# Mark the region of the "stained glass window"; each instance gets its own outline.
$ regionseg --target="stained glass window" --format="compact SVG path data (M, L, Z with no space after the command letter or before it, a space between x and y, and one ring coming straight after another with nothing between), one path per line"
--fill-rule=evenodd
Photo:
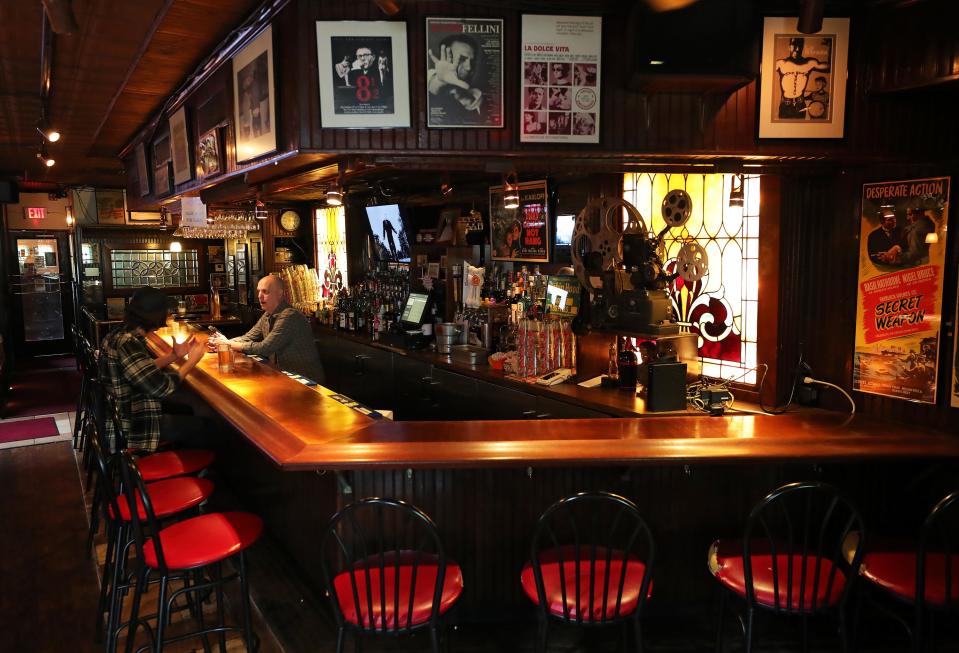
M341 206L335 207L318 208L315 213L316 249L315 253L316 267L321 284L322 299L329 299L342 288L349 286L346 243L345 209Z
M728 199L734 178L731 174L683 174L631 173L624 176L624 198L635 206L643 216L650 231L657 234L667 226L661 214L662 200L671 189L683 189L692 197L692 216L684 226L671 229L664 238L664 262L669 273L677 271L677 256L684 243L696 241L708 256L708 272L698 280L690 281L677 277L669 289L674 309L682 329L697 334L703 374L716 378L738 378L741 383L757 384L758 375L754 368L757 363L758 280L760 184L760 176L745 176L743 181L744 207L730 207Z
M110 260L113 288L134 288L142 286L151 286L159 288L198 286L198 259L196 250L186 250L179 252L164 250L113 250L110 254Z

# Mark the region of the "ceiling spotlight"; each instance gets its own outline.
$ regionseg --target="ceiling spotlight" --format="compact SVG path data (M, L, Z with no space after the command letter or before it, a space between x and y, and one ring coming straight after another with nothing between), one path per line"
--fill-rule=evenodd
M343 194L338 186L334 186L326 192L326 203L330 206L341 206L343 203Z
M450 184L445 182L441 184L440 191L442 196L446 196L450 194L453 190L453 186Z
M254 217L259 220L263 220L267 219L268 215L265 203L258 197L256 200L254 208Z
M728 203L729 207L737 207L742 208L744 204L743 176L740 174L735 174L732 176L731 189L729 195L729 199Z
M36 126L38 131L43 138L52 143L60 140L61 136L60 132L56 129L50 126L50 125L45 118L41 117L38 121Z
M42 161L46 167L51 167L55 164L55 160L49 156L45 142L40 147L40 148L36 155L38 159Z
M797 23L797 31L804 34L814 34L821 31L822 27L824 12L824 0L800 0L800 6L799 15Z
M504 195L503 200L505 209L515 209L519 207L519 194L517 186L517 176L515 172L511 172L505 177L504 184Z

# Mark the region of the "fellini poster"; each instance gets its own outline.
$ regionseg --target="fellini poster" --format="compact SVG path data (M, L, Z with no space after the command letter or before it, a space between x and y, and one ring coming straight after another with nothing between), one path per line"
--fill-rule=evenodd
M853 375L853 390L925 403L935 404L950 177L921 179L867 184L863 186L856 341Z

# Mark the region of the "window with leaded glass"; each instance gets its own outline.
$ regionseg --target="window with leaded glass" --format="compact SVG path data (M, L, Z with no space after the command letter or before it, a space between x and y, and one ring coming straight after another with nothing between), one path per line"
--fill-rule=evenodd
M316 209L315 214L316 252L315 250L316 268L320 280L322 297L325 300L329 299L343 288L349 286L346 244L346 232L345 209L341 206Z

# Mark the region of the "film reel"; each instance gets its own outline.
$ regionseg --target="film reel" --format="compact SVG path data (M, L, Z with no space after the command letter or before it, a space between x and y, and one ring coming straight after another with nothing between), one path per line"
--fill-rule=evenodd
M683 226L689 219L692 211L692 200L689 194L685 190L679 189L673 189L667 193L663 200L661 210L663 219L670 228Z
M590 289L602 289L602 279L597 275L611 270L622 263L623 258L622 239L623 234L647 233L644 219L637 209L626 200L602 197L589 202L576 217L571 243L571 256L576 274L581 284Z
M677 254L677 271L682 279L689 282L695 282L700 280L708 273L708 256L705 249L696 242L687 242L681 248Z

